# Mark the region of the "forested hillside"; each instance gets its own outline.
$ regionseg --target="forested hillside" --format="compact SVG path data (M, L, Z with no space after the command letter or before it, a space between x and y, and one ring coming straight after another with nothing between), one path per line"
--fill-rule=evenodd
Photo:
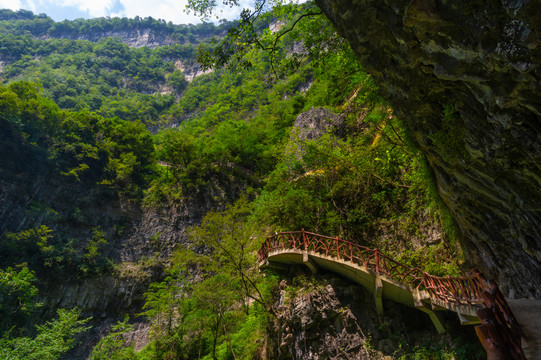
M437 275L453 275L466 268L451 217L434 190L432 176L421 153L413 145L403 123L384 99L345 41L337 36L331 24L319 14L296 21L303 11L312 11L312 3L296 7L284 6L256 21L255 29L265 34L273 50L252 49L223 67L207 71L198 63L204 60L198 49L218 50L214 36L222 37L233 24L180 26L153 19L98 19L56 23L46 16L23 12L0 11L0 133L0 198L5 200L0 212L0 315L0 357L16 359L90 356L94 359L215 359L288 358L271 334L279 322L276 307L278 288L286 292L291 305L302 291L321 291L323 284L277 272L259 273L255 253L266 236L278 231L305 229L380 249L409 265L416 266ZM463 339L465 330L458 330L434 346L432 339L391 332L392 326L382 321L361 346L374 357L475 359L479 349ZM101 298L104 307L76 297L83 287L102 282L113 289ZM159 45L135 47L130 34L144 32L163 42ZM134 340L134 318L145 327L145 342ZM99 300L101 290L91 289ZM442 118L453 116L450 108Z

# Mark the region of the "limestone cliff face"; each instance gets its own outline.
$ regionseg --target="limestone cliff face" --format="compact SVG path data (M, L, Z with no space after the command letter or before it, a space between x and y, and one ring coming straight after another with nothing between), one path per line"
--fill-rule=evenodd
M413 138L425 154L434 173L439 193L453 214L461 231L462 242L473 264L500 283L505 293L518 296L541 297L541 67L541 8L537 1L393 0L315 0L341 34L346 38L361 61L378 82L397 113L408 123Z
M102 38L111 37L117 37L129 46L137 48L144 47L155 48L161 46L183 43L164 33L146 28L141 29L110 31L93 31L82 34L77 34L66 32L51 37L46 35L40 38L44 40L52 38L56 38L78 40L87 40L95 42Z
M460 346L470 348L469 358L473 359L481 351L481 347L477 342L472 327L461 327L456 315L446 312L441 313L448 333L442 336L438 334L426 314L390 301L384 301L384 315L378 318L373 303L373 296L361 287L343 279L330 275L314 276L309 283L299 284L299 278L293 281L283 280L280 284L274 309L277 317L272 319L267 335L264 358L271 359L307 359L314 360L323 359L364 360L389 359L404 356L417 346L452 349Z
M93 347L104 333L110 330L111 325L128 313L134 322L136 330L132 335L137 348L145 344L148 321L138 316L142 311L144 294L151 282L160 280L164 275L163 270L165 262L175 248L185 246L188 240L184 229L197 223L209 209L216 206L212 199L223 195L212 191L199 197L167 207L155 208L144 208L133 202L123 201L114 190L96 185L96 180L89 176L78 182L61 175L42 153L22 144L13 133L6 121L0 120L0 133L3 137L0 143L0 238L5 233L26 230L44 224L53 230L53 241L72 240L74 244L85 244L94 229L99 228L105 235L107 242L102 254L111 259L115 265L114 270L106 273L86 276L58 270L42 271L38 285L43 306L41 312L30 320L38 324L48 319L60 308L80 308L84 317L93 317L91 330L83 334L81 344L65 356L69 359L86 359Z
M51 275L39 281L41 312L30 320L39 324L53 316L58 308L81 308L83 317L92 317L92 329L82 334L78 346L66 355L65 359L86 359L100 338L125 314L130 314L132 322L137 330L132 335L137 348L144 345L147 340L148 321L138 315L144 303L144 294L150 283L163 278L164 262L175 247L184 246L187 240L185 228L198 222L206 208L194 206L188 212L187 207L164 209L142 209L138 206L123 204L113 192L98 187L72 183L46 167L31 161L35 172L29 173L23 168L20 172L0 166L0 234L19 231L45 224L54 231L54 235L73 239L75 244L91 236L92 229L98 228L106 234L107 246L103 251L106 256L114 261L115 269L109 273L80 278L77 274L51 271Z

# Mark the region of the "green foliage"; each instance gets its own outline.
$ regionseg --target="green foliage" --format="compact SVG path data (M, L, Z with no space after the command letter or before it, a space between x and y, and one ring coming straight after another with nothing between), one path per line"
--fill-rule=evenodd
M9 267L4 270L0 269L0 331L3 332L11 329L17 331L16 326L22 326L29 315L33 314L41 305L37 300L38 290L35 285L37 281L34 272L23 266L19 270Z
M482 359L487 357L483 350L481 354L478 348L472 346L471 343L462 343L461 339L456 339L457 344L454 346L436 346L432 345L416 346L402 346L399 353L403 354L397 359L401 360L459 360Z
M156 135L156 156L164 164L159 178L154 181L147 195L147 204L154 204L169 200L179 200L186 196L207 191L211 188L231 188L233 183L255 187L259 186L259 180L272 169L276 161L277 149L281 146L280 142L287 134L287 130L295 115L293 103L279 99L280 84L263 83L259 80L269 71L263 67L252 69L241 76L235 72L227 71L196 79L185 92L178 105L169 110L178 118L197 109L204 109L199 116L182 123L178 128L165 130ZM228 194L226 200L231 201L235 197Z
M112 327L111 331L106 336L102 338L94 348L90 356L90 360L107 360L111 359L120 360L137 359L136 355L134 351L126 341L124 338L125 333L133 330L133 326L128 323L130 317L126 315L123 321L120 321Z
M443 243L438 244L416 250L411 249L403 250L397 255L396 260L405 265L411 267L418 267L432 275L439 276L461 276L461 263L462 255L458 253L459 250Z
M33 285L37 280L33 272L26 267L24 267L19 271L13 269L8 267L6 270L0 270L0 283L1 291L4 295L2 297L7 295L16 299L17 304L16 311L20 311L26 314L30 313L35 309L41 305L35 302L35 298L38 292L37 288ZM2 309L5 307L8 302L9 301L3 300ZM1 319L5 319L4 315Z
M111 272L112 268L111 260L104 256L103 251L107 243L106 234L98 228L93 228L91 238L65 241L57 237L50 228L44 225L15 233L6 232L1 239L0 246L0 265L5 266L13 266L23 262L35 270L42 276L52 276L62 273L83 277Z
M65 353L74 346L74 336L88 329L85 325L90 319L79 319L80 313L78 309L68 310L58 309L58 319L49 321L44 325L36 326L36 335L32 337L20 336L27 332L25 324L41 305L37 300L38 290L35 286L37 279L34 272L23 266L19 270L8 267L4 270L0 270L0 359L25 359L58 359Z
M0 341L0 357L4 359L21 360L54 360L58 359L75 345L74 336L90 328L84 325L91 319L79 319L81 311L76 309L70 310L61 309L57 311L58 319L49 321L44 325L36 326L37 335L33 338L25 337L21 337L11 338L5 335Z
M184 91L188 84L183 73L178 70L176 70L167 76L167 81L168 83L173 89L176 94L180 94Z
M211 212L206 215L201 225L193 228L190 232L193 249L179 250L173 259L172 266L169 270L170 275L165 281L152 285L146 296L146 315L151 316L154 322L154 340L148 351L154 353L156 358L192 359L196 357L226 359L233 357L247 359L252 358L258 347L255 335L264 333L269 313L272 288L277 284L274 276L262 277L253 265L257 243L252 240L253 229L248 222L250 207L246 199L242 199L220 212ZM195 283L191 270L195 265L203 278Z
M88 240L87 244L84 249L84 256L83 254L84 261L80 268L85 275L92 271L92 270L99 273L103 273L107 271L103 268L109 265L107 259L103 259L102 253L103 249L107 243L105 236L106 234L98 229L93 229L93 233L92 238Z
M5 264L16 264L25 261L32 263L38 263L42 261L44 257L48 256L54 249L50 242L53 237L53 231L43 224L41 226L21 231L17 233L5 233L2 237L2 242L0 245L1 252L0 259L0 263Z
M256 230L248 220L251 208L246 198L242 198L233 205L228 205L222 213L210 212L206 214L200 225L191 229L189 233L195 247L205 247L206 251L202 253L195 252L191 254L198 265L204 267L205 272L212 273L218 272L228 276L234 285L236 281L242 289L245 296L257 302L263 306L267 306L267 300L260 291L256 281L261 279L259 272L252 266L256 261L255 257L258 244L252 240Z
M109 119L87 112L68 112L60 110L53 102L40 96L38 87L32 83L20 82L11 84L7 87L0 86L0 97L6 100L3 106L3 116L11 125L16 137L31 151L44 154L55 164L59 173L77 181L92 180L113 187L129 198L141 197L143 187L154 166L154 147L151 135L141 123L124 121L117 118Z

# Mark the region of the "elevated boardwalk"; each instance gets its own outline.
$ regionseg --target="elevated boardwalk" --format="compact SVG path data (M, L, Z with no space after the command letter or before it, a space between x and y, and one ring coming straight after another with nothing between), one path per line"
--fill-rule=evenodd
M303 230L295 232L283 232L269 237L258 252L260 268L271 267L281 267L297 264L304 264L314 273L321 269L330 271L356 282L372 293L378 315L383 313L382 299L383 297L427 313L439 333L446 332L436 313L439 310L447 310L455 312L462 325L474 325L481 324L483 319L478 318L477 311L490 307L492 316L491 325L495 320L498 331L502 333L513 359L525 359L520 343L520 338L524 336L509 306L495 285L487 280L479 273L475 271L463 277L439 277L428 274L420 269L406 266L382 254L379 250L365 247L346 241L308 232ZM487 346L487 342L480 330L478 334L490 357L490 350ZM537 359L533 353L527 358ZM489 345L492 339L488 338Z
M382 298L389 299L407 306L416 308L428 314L432 320L439 333L444 333L445 329L434 312L436 310L450 310L457 313L462 324L479 324L480 322L476 314L476 310L480 309L481 305L473 305L469 306L438 301L432 302L427 291L414 288L396 281L384 274L378 274L364 266L346 260L338 259L332 256L323 255L312 251L292 250L279 250L270 252L268 258L259 264L261 268L284 265L303 264L309 267L311 271L315 273L320 269L325 269L349 279L361 285L372 293L377 311L379 315L383 314Z

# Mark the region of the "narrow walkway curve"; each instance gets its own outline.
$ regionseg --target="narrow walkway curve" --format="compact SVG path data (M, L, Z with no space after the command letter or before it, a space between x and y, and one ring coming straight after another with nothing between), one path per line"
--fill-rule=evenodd
M305 264L314 274L320 268L336 273L360 284L373 294L376 309L379 315L383 313L382 298L386 298L420 310L428 314L439 333L446 332L437 315L437 310L449 310L455 312L463 325L472 325L483 324L476 330L481 341L487 350L488 358L492 359L490 352L499 350L490 349L493 340L490 336L485 338L484 327L495 327L506 345L511 359L526 359L520 343L525 337L505 299L494 282L488 281L476 269L462 277L439 277L428 274L420 269L406 266L386 256L377 249L369 248L343 240L303 231L282 232L269 237L262 245L258 253L260 268L288 266L294 264ZM488 311L477 311L489 308L490 319L484 318Z

